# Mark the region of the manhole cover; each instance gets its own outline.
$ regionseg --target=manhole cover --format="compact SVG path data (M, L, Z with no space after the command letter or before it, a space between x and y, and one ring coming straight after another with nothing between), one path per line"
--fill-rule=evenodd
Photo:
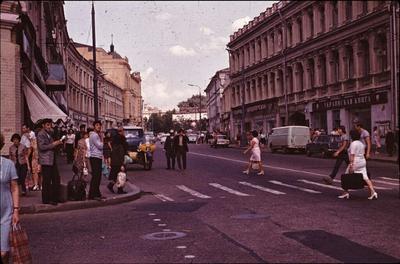
M254 214L248 213L250 214L243 214L231 216L231 218L238 219L259 219L268 218L268 216L263 214Z
M153 233L142 236L143 239L152 240L165 240L181 238L185 236L186 236L186 234L182 232L155 232L157 233Z

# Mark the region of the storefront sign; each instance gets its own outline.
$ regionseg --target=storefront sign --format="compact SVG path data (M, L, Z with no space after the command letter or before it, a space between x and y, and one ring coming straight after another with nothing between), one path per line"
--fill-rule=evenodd
M361 105L365 105L382 104L387 103L388 99L387 96L387 92L380 92L378 93L365 95L345 98L336 99L336 100L325 101L313 103L312 108L314 112L328 110L332 109L349 108L357 107Z

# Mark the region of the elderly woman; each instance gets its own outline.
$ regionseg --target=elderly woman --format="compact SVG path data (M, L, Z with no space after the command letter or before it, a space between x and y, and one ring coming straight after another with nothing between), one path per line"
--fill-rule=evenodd
M1 230L1 257L2 263L9 263L9 253L10 249L9 240L9 236L11 225L11 223L16 224L19 222L19 191L17 179L18 179L14 163L10 160L0 156L0 175L1 193L0 197L1 199ZM0 133L0 151L4 145L4 136Z
M21 143L21 137L18 133L14 133L11 138L11 142L13 142L9 149L9 155L10 159L14 162L18 177L18 184L21 185L22 193L23 196L25 196L27 192L26 185L25 183L28 170L30 171L29 161L28 154L28 150L25 145Z

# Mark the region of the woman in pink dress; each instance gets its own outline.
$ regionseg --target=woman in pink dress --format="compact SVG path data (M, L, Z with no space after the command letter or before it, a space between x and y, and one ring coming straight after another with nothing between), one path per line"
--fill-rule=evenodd
M258 165L259 172L258 175L264 175L263 164L262 166L261 155L261 151L258 138L258 133L255 129L251 134L252 139L251 137L250 146L242 153L245 154L251 150L252 155L251 155L249 163L247 169L242 173L247 174L249 174L250 169L254 163Z

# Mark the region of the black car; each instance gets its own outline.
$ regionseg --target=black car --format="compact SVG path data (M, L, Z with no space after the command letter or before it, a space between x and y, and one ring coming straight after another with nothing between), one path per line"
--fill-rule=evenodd
M307 156L310 156L314 154L318 154L323 158L325 158L331 155L339 149L341 140L339 135L321 135L316 137L313 141L313 142L307 144L306 147L306 152Z

